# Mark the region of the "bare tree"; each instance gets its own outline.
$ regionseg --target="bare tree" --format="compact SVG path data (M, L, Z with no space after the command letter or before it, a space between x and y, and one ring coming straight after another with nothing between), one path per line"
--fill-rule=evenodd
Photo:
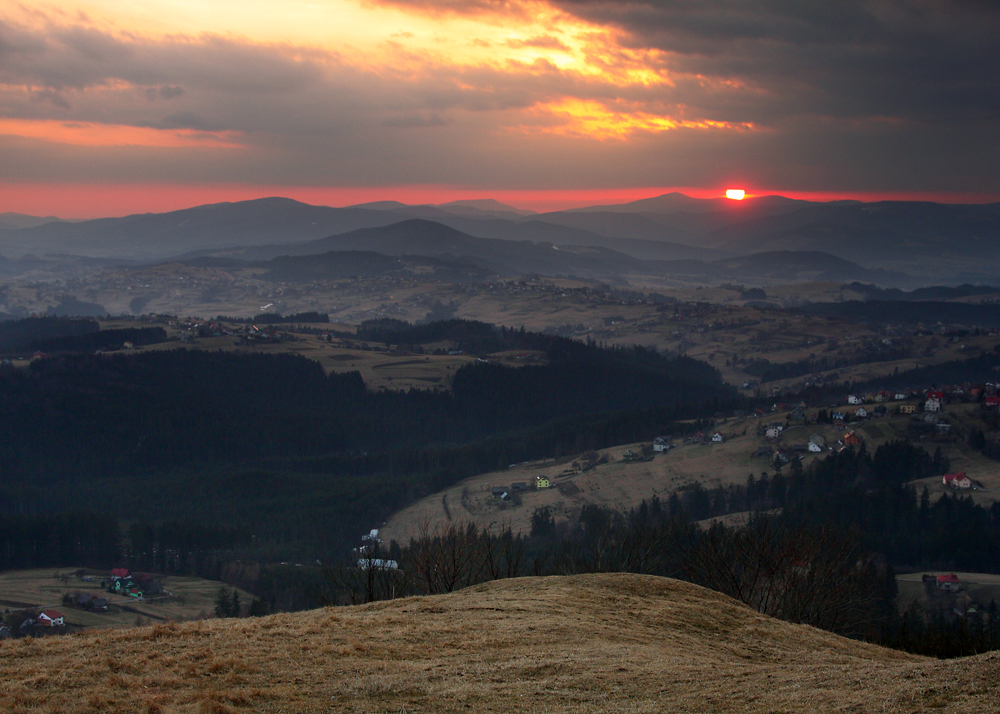
M860 535L828 527L820 529L779 527L771 518L753 518L744 528L729 528L716 524L700 536L694 536L685 552L685 574L691 580L731 596L768 615L844 634L858 635L869 631L880 616L885 593L886 568L862 549Z

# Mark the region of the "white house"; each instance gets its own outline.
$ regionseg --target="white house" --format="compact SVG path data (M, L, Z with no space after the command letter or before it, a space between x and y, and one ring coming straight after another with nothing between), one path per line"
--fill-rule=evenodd
M660 436L655 438L653 442L653 452L662 452L667 451L671 448L671 444L668 437L664 436Z
M376 570L398 570L398 565L397 561L384 559L372 558L362 558L358 560L358 569L365 570L371 569Z
M779 437L782 430L779 426L772 425L768 426L765 432L765 436L770 439L775 439Z
M38 622L43 625L50 627L62 626L65 624L63 615L58 610L45 610L38 615Z
M847 398L847 402L852 405L859 404L862 402L861 398L855 395L849 395Z
M723 434L716 432L711 435L711 441L717 443L722 443L724 440Z
M809 452L817 453L822 452L823 447L819 444L814 442L808 442L808 448Z
M935 398L927 399L924 405L924 410L928 412L939 412L941 409L941 403L940 399Z
M972 480L967 476L965 472L960 472L955 474L947 474L943 476L943 483L944 485L959 489L968 489L972 487Z
M855 412L855 418L863 419L868 417L868 411L863 407L859 407Z

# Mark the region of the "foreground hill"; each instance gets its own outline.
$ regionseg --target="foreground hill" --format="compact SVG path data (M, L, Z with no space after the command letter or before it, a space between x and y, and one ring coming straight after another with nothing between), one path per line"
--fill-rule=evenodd
M0 707L5 711L66 712L116 711L193 712L445 711L646 712L912 712L930 708L944 712L991 711L997 699L999 652L948 664L880 648L765 617L724 596L675 580L635 575L592 575L499 581L451 594L237 621L207 621L51 639L0 642Z

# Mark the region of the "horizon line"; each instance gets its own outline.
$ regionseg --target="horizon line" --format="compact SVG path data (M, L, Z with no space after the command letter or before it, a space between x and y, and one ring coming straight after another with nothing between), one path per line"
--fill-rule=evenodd
M788 191L768 188L752 189L735 182L720 188L680 186L607 189L500 189L492 190L433 185L370 187L310 187L219 184L0 184L0 213L12 213L74 221L176 211L203 206L271 198L285 198L316 206L344 208L383 201L396 201L408 206L437 206L458 201L494 200L517 209L541 213L629 203L676 193L697 200L715 199L732 202L734 210L743 202L766 197L776 197L820 203L847 201L870 203L886 201L908 201L974 205L1000 202L1000 195L989 193L914 191ZM725 198L726 188L744 188L747 196L742 201Z

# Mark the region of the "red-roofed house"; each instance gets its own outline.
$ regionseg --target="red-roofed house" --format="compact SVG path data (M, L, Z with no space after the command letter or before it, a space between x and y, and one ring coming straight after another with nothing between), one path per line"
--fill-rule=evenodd
M984 397L984 402L987 407L996 407L1000 406L1000 396L992 395L988 395Z
M937 577L938 584L938 588L943 590L954 591L958 590L960 583L958 577L954 574L949 574L947 575L941 575Z
M944 485L959 489L967 489L972 487L972 482L965 472L961 472L953 474L947 474L943 476L943 483Z
M43 625L50 627L62 626L65 624L63 615L58 610L45 610L38 615L38 622Z

